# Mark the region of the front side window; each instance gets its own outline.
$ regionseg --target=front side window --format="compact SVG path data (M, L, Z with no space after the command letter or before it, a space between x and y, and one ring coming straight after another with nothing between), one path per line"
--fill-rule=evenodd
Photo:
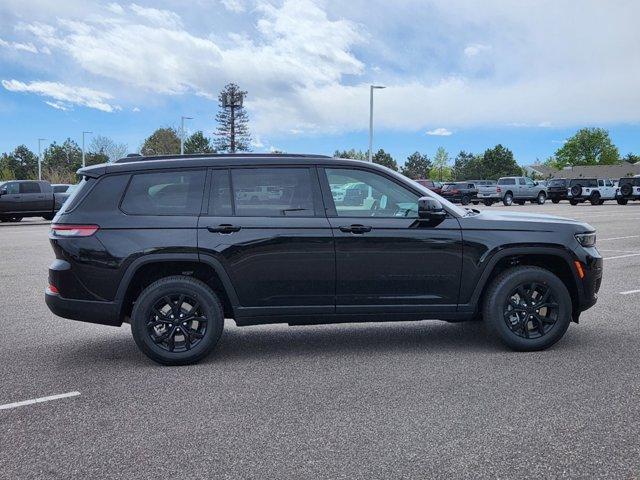
M338 217L403 217L416 218L418 214L417 207L419 196L396 183L384 176L364 170L340 169L326 168L326 173Z
M19 184L15 182L10 182L3 185L2 184L2 188L6 189L8 195L9 194L18 194L20 193L19 188Z
M164 172L145 173L133 175L121 205L122 210L127 214L140 215L183 215L190 216L199 214L202 202L205 175L205 171L168 171Z
M309 168L248 168L244 169L232 169L231 176L236 216L258 216L277 217L284 216L309 217L315 215L311 172Z
M41 193L41 189L39 183L35 182L24 182L19 184L19 193L24 194Z

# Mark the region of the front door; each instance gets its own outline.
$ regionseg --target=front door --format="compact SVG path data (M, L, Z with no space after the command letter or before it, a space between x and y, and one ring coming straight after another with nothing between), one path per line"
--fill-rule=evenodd
M198 236L200 255L219 264L230 278L237 297L236 313L243 317L254 317L333 313L335 309L335 255L331 228L324 213L316 169L308 166L288 166L284 167L241 167L214 169L210 171L210 187L208 205L199 220Z
M335 239L336 257L336 313L362 313L403 312L410 313L443 312L455 310L458 301L462 260L462 238L459 223L452 215L436 226L427 226L417 221L417 204L421 192L410 189L392 177L363 168L321 168L321 177L329 218ZM349 193L358 190L362 195Z
M0 214L6 214L14 212L19 212L21 209L21 201L22 197L20 193L19 186L19 182L7 182L1 187L6 190L6 194L2 195L0 198Z

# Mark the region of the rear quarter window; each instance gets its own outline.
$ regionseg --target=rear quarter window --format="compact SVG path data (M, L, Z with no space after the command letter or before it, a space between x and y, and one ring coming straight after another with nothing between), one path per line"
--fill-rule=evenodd
M503 178L505 179L500 179L498 182L499 185L515 185L515 179L513 178Z
M190 171L168 171L133 174L121 204L121 210L127 214L134 215L177 215L192 216L200 214L206 173L202 170L194 170Z

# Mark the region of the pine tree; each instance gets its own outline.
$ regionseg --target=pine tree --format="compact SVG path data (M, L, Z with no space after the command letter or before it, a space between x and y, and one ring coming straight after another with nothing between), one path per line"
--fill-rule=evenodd
M398 171L398 167L396 162L390 154L386 152L382 149L380 149L373 155L372 159L373 163L376 163L384 166L396 171Z
M416 151L408 157L404 165L401 169L402 174L412 179L428 179L429 177L430 171L432 164L427 155L423 155Z
M202 131L196 131L184 141L184 154L212 153L216 153L214 149L211 145L211 142L209 138L205 137Z
M243 100L247 93L246 91L241 91L238 85L229 82L219 94L219 110L216 116L216 120L218 124L215 134L217 138L214 141L215 150L219 152L227 152L234 153L237 151L250 151L250 143L251 139L248 127L248 116L243 104Z

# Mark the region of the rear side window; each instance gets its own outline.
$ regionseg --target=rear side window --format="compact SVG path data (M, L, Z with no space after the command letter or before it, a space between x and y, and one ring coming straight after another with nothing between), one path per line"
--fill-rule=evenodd
M233 193L233 200L235 204L235 215L240 216L301 216L305 217L314 216L314 209L312 179L310 169L306 168L247 168L231 170Z
M564 180L550 180L549 182L549 186L558 187L563 187L566 185L566 181Z
M499 185L515 185L515 179L513 178L502 178L504 179L500 179L498 182Z
M588 187L592 188L598 186L598 182L597 179L572 179L570 183L571 186L577 185L581 185L583 187Z
M36 182L23 182L19 184L20 193L22 194L41 193L41 191L40 184Z
M56 193L65 193L69 187L65 185L58 185L53 187L53 192Z
M624 184L629 184L635 186L640 186L640 177L636 178L621 178L619 182L619 186L626 185Z
M233 212L231 194L229 170L213 170L212 173L211 188L209 198L209 205L208 214L214 216L232 216Z
M132 177L121 204L121 208L125 213L135 215L182 215L189 216L198 215L201 208L205 177L205 171L200 170L196 171L172 171L136 174Z

